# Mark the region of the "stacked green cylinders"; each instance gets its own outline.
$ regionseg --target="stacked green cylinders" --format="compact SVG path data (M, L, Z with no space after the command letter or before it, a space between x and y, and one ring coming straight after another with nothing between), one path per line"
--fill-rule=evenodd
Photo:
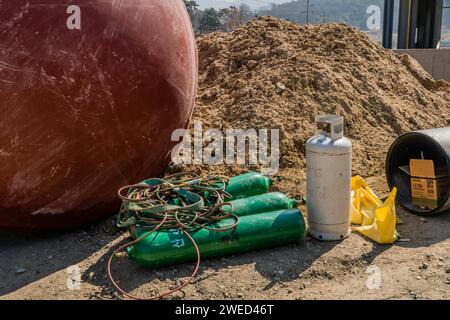
M274 192L270 193L267 193L247 198L243 198L238 200L229 201L232 205L233 214L239 217L261 213L280 210L283 209L291 209L297 207L297 201L289 198L286 194L278 192ZM224 207L225 210L229 210L229 207Z
M209 258L245 252L258 249L288 244L304 239L306 231L304 217L298 209L289 209L246 216L241 218L237 228L226 232L220 232L202 229L190 233L197 244L202 258ZM145 267L160 267L175 264L195 261L197 257L195 249L190 240L178 229L167 231L152 234L136 244L126 249L130 258ZM234 224L234 219L225 219L213 225L219 228L223 228ZM137 236L143 236L143 232Z
M232 198L226 200L233 200L240 199L262 194L269 192L269 189L272 184L272 180L266 176L253 172L245 174L231 178L228 183L225 191L230 194Z
M306 234L306 227L303 215L296 207L298 202L292 199L285 194L278 192L268 193L271 183L270 179L258 173L250 173L231 178L225 190L232 195L233 214L239 217L239 225L234 229L224 232L220 232L204 229L200 229L189 233L198 245L202 258L208 258L233 254L264 248L283 245L303 240ZM179 228L167 231L157 231L134 245L127 248L128 257L145 267L157 267L193 261L197 258L195 247ZM225 228L235 224L234 219L229 218L210 225L216 228ZM135 237L144 236L148 231L137 228Z

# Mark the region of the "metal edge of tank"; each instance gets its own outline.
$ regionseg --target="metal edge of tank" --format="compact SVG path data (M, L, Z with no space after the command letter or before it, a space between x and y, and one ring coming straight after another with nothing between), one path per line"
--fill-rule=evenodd
M191 39L193 39L193 45L195 52L195 66L196 72L194 76L194 78L193 85L191 89L194 93L191 101L192 109L191 107L191 112L185 125L186 127L188 126L194 112L195 106L195 102L197 97L198 85L199 62L199 56L196 39L194 30L192 22L186 7L181 1L179 1L179 5L183 8L181 10L183 11L186 17L187 21L189 21L187 28L189 31Z

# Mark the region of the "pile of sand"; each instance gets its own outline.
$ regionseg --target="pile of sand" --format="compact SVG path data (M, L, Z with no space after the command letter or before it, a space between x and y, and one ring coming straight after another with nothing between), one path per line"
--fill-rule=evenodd
M293 194L304 193L305 142L314 132L314 117L319 114L338 114L344 116L346 122L345 135L353 140L354 148L354 173L367 177L384 174L385 155L390 145L397 136L407 131L421 129L447 126L450 121L450 85L443 81L434 81L410 56L401 56L383 48L369 39L365 34L352 27L341 24L331 24L302 26L272 17L260 17L231 33L212 33L198 40L200 68L199 73L199 92L193 119L202 121L205 128L279 128L281 132L281 174L286 182L284 186ZM190 167L183 170L200 169L227 174L235 174L246 168L221 166L217 167Z

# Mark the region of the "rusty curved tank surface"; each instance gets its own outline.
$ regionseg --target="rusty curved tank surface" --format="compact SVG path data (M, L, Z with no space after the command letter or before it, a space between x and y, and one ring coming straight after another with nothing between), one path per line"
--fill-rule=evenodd
M75 3L67 0L7 0L0 3L0 230L46 230L76 227L115 214L119 206L115 192L121 186L160 174L170 161L171 150L176 142L170 142L173 130L186 127L192 112L197 80L197 56L192 28L182 0L80 0Z

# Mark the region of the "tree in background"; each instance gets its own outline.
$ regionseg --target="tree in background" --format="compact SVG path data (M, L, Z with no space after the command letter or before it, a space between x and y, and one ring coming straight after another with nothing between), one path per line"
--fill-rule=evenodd
M202 13L200 9L199 11L199 6L197 2L194 0L183 0L191 20L192 25L195 32L197 35L199 32L199 27Z
M183 0L190 17L194 30L197 35L217 31L230 31L234 30L255 17L255 15L247 4L242 4L237 7L232 5L228 8L221 9L218 11L213 8L211 8L200 10L198 3L194 0Z
M367 8L372 5L377 5L382 9L384 5L384 0L360 0L356 1L352 0L293 0L293 1L277 4L273 4L259 11L259 15L269 15L283 18L301 24L305 24L307 14L309 23L338 22L346 23L357 27L363 30L367 30L367 21L368 17Z
M222 30L222 24L220 20L220 15L218 11L217 11L213 8L209 8L202 11L201 16L200 22L198 30L201 34L206 33Z
M224 29L226 31L230 31L235 30L255 17L255 15L252 11L249 6L245 4L241 4L239 7L231 6L228 8L220 10L220 14L222 18Z
M190 16L191 16L197 12L198 10L199 5L198 4L195 0L183 0L187 10Z

